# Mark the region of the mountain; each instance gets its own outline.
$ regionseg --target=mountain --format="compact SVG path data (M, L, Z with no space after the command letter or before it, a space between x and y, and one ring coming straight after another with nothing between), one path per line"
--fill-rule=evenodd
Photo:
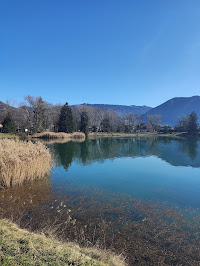
M95 108L102 108L106 110L113 110L117 112L115 113L121 114L125 113L129 113L140 114L140 115L145 113L151 109L152 108L144 105L142 106L129 105L131 106L122 105L118 105L104 104L91 104L83 103L85 104L80 104L83 105Z
M158 106L146 112L143 116L144 121L148 120L147 119L147 115L150 114L157 114L161 115L162 119L162 125L168 125L173 126L177 124L177 121L178 117L185 116L189 114L193 111L197 112L198 117L198 121L200 124L200 96L194 96L190 97L179 97L173 98Z
M13 107L9 106L9 105L4 103L0 101L0 123L1 123L8 111L13 111L16 109Z
M8 106L8 105L0 101L0 113L2 113L6 111Z

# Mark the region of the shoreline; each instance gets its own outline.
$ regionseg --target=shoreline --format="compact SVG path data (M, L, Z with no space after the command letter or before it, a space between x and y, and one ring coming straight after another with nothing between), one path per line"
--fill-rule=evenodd
M80 247L77 243L65 241L60 241L54 237L51 233L47 236L43 233L37 233L31 232L25 229L21 229L18 225L14 223L4 219L0 219L0 229L1 227L0 241L2 246L2 250L0 252L1 262L5 265L18 264L22 265L25 263L26 265L31 264L31 266L33 261L38 265L42 265L46 264L51 265L79 265L114 266L125 266L125 260L121 255L117 255L108 250L103 250L96 247Z
M188 135L186 132L174 132L170 134L171 133L162 133L154 132L156 133L147 132L141 133L143 132L137 133L116 133L96 132L91 132L87 134L88 139L103 138L107 138L126 137L124 138L135 137L133 138L141 137L150 138L155 137L159 137L180 138L198 138L199 136ZM53 140L57 141L62 140L63 142L67 140L70 141L84 141L86 138L84 133L80 132L75 132L71 134L66 133L62 133L63 135L59 137L60 136L56 134L58 133L51 132L53 137L49 136L47 137L45 132L44 132L37 135L32 135L18 134L0 133L0 139L6 138L13 139L21 139L19 138L31 140L33 139L38 140L49 140L53 141Z
M95 138L108 137L108 138L111 137L144 137L170 137L183 138L183 132L180 132L163 134L155 132L155 133L148 132L142 133L110 133L98 132L96 133L89 133L88 136L89 139Z

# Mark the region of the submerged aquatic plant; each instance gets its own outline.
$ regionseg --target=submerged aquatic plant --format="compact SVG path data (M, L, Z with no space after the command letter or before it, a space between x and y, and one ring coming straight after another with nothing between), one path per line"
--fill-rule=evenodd
M22 227L36 232L41 231L48 235L52 234L56 236L60 239L76 242L82 246L91 247L95 246L102 249L109 249L119 254L123 254L126 260L129 265L199 265L200 257L200 216L198 210L187 209L181 210L177 207L165 203L149 201L143 202L126 195L120 194L114 194L92 188L73 187L67 183L66 187L62 187L66 193L58 192L51 192L45 184L41 187L41 180L39 180L32 184L26 184L13 190L2 190L0 194L0 218L4 218L11 219ZM22 193L23 186L26 193ZM40 197L41 204L37 204ZM34 185L38 182L38 186Z
M16 140L6 139L1 139L0 142L0 186L4 188L14 187L20 185L25 182L30 181L41 178L49 174L53 165L52 161L52 157L49 150L40 142L35 143Z

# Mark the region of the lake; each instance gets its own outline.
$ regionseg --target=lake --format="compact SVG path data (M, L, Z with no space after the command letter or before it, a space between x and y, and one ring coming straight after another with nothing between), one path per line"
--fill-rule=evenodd
M85 245L96 245L102 248L107 248L125 254L130 265L181 265L199 265L200 261L199 247L200 241L200 220L199 216L200 200L200 139L190 139L153 137L151 138L110 138L90 139L83 142L46 143L53 155L55 163L53 170L49 177L30 184L26 184L18 188L0 191L1 216L8 218L12 216L15 221L19 221L22 226L35 230L51 228L58 236Z

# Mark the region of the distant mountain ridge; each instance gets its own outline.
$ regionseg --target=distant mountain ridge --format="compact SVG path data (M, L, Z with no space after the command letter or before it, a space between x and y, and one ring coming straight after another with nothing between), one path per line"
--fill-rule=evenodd
M144 121L148 120L147 119L147 115L150 114L157 114L161 115L162 119L162 125L168 125L173 126L177 124L178 122L178 117L185 116L189 114L193 111L197 112L198 119L198 123L200 123L200 96L194 96L190 97L177 97L173 98L158 106L146 112L143 116Z
M129 105L131 106L125 105L121 105L103 104L93 104L92 104L85 103L80 105L83 105L95 108L102 108L108 111L109 110L114 110L115 112L119 114L128 113L132 113L141 115L145 113L151 109L151 107L145 105L141 106Z

